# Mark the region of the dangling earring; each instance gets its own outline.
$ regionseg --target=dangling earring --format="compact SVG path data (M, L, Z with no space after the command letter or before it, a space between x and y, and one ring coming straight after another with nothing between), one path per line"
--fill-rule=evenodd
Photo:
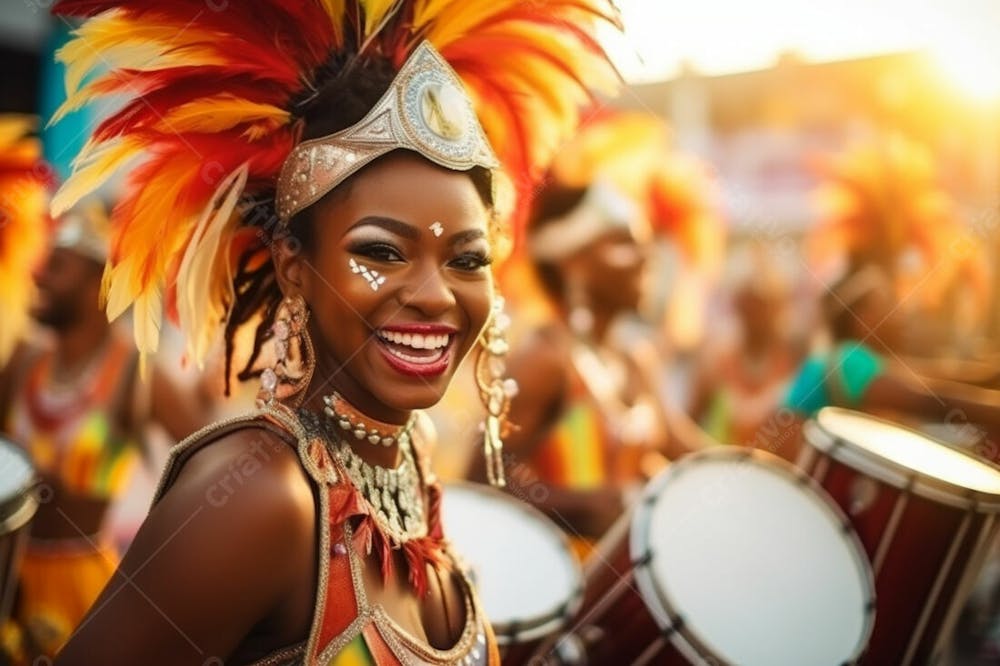
M288 401L293 408L298 406L302 399L301 394L311 380L315 366L315 355L306 324L308 320L309 312L303 297L297 295L284 298L279 307L271 331L274 338L274 366L264 370L261 375L261 387L258 393L256 403L259 408L272 406L275 400ZM296 353L301 367L298 373L292 374L289 369L293 344L297 345Z
M491 485L501 487L506 486L502 455L502 438L509 434L511 427L507 420L511 400L518 392L517 382L512 378L505 378L506 366L504 358L510 349L505 336L510 324L509 316L504 312L504 299L497 294L494 299L489 323L482 337L476 361L475 376L481 399L486 407L487 414L482 425L487 476Z
M573 277L567 280L568 325L571 331L579 337L588 338L592 333L594 322L594 316L590 306L586 288L581 278Z

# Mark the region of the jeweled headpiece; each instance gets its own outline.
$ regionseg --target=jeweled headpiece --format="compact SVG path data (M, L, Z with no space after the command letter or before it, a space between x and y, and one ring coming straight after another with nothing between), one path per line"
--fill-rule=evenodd
M594 35L597 22L618 23L612 0L397 0L389 3L360 0L244 0L228 3L225 11L206 11L203 0L57 0L54 13L87 18L57 55L67 66L67 100L55 118L106 95L126 102L100 124L74 163L74 171L52 202L58 216L138 156L144 161L131 169L124 194L113 212L111 247L104 281L108 315L113 319L132 306L136 341L143 353L157 349L162 312L179 324L195 362L207 352L217 331L232 315L237 267L260 267L270 261L269 237L258 228L272 222L260 204L274 196L280 224L379 155L402 147L450 168L494 167L499 163L526 193L562 139L575 129L580 106L589 102L594 91L611 92L620 82ZM321 139L300 142L311 100L347 66L361 70L374 61L400 71L393 87L360 124ZM484 136L498 151L497 161Z
M351 175L380 156L397 149L411 150L446 168L462 171L478 166L493 170L500 166L461 83L454 71L428 42L423 42L407 60L384 95L362 120L348 128L330 135L302 142L294 148L284 164L278 180L276 202L279 218L285 223L295 214L315 202Z

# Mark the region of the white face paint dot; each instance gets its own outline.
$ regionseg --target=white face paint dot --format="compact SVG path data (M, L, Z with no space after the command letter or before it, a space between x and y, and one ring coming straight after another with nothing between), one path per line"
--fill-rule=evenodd
M377 291L381 285L385 283L386 279L383 275L382 277L377 270L370 269L366 266L358 263L355 259L351 258L349 261L349 266L353 274L359 274L366 282L373 291Z
M435 237L440 237L443 233L443 227L440 222L435 222L428 228L431 230Z

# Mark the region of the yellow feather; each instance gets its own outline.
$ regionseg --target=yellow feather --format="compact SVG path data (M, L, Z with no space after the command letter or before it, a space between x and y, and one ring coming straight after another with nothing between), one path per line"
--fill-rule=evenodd
M186 64L195 65L218 64L225 62L225 56L212 45L219 42L212 34L193 25L178 25L132 20L116 10L99 15L88 21L75 31L75 38L58 50L56 54L57 59L66 64L66 91L68 97L77 91L88 73L96 67L104 69L127 68L149 71Z
M72 175L66 180L52 199L51 210L53 216L58 217L67 211L83 197L97 189L132 157L138 154L140 147L136 141L126 138L119 138L110 142L96 143L92 140L88 142L74 161L74 169Z
M212 281L215 265L219 258L219 248L224 239L229 239L238 217L232 214L247 182L248 166L246 162L223 180L205 207L189 242L178 271L176 284L184 291L178 294L177 303L180 327L187 335L187 353L200 368L211 346L217 323L223 318L222 304L211 298L216 293Z
M269 130L288 122L290 115L287 111L272 105L253 102L230 94L223 93L181 105L173 109L157 123L157 129L162 131L211 133L223 131L245 122L262 123Z
M104 278L102 282L102 288L106 287L106 292L103 299L107 316L109 321L114 321L126 311L133 301L132 274L133 259L129 257L109 269L106 269Z
M111 317L115 312L113 305L122 308L156 284L160 284L169 271L169 267L183 251L198 210L190 207L198 204L183 201L182 196L202 174L201 168L203 157L190 151L181 151L159 164L154 178L150 178L134 197L123 200L119 208L128 218L119 224L117 237L113 239L113 261L119 261L109 294L108 312Z
M320 4L329 17L334 34L334 42L337 46L343 43L343 27L346 10L346 4L345 0L320 0Z
M384 21L392 12L399 3L399 0L359 0L365 14L364 23L364 37L369 37L381 27Z
M37 117L31 115L19 114L2 114L0 117L0 148L7 149L22 140L28 141L28 139L22 139L25 135L37 129L38 123ZM37 151L34 151L37 157Z
M75 38L56 51L56 58L66 65L66 98L47 123L51 126L69 113L104 95L96 90L97 84L108 77L103 76L81 88L86 75L96 68L111 71L125 68L148 71L183 65L220 64L226 62L226 55L213 46L217 41L212 34L192 26L157 25L126 18L116 10L94 17L75 31Z
M136 298L133 313L133 328L135 341L140 355L140 373L145 376L145 356L157 351L162 319L162 293L159 285L155 284L147 287L147 289Z
M487 19L503 12L522 3L522 0L491 0L487 2L457 2L453 1L435 6L428 6L423 21L414 20L414 29L427 25L428 29L426 37L440 49L455 40L467 36L470 30Z

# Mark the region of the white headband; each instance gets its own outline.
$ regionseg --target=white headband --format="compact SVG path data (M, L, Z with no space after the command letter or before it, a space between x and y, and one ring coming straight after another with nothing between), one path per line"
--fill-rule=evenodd
M640 209L632 200L606 181L598 179L588 188L581 201L565 215L546 224L533 235L530 242L530 250L533 257L540 260L557 260L570 256L607 233L618 230L630 231L640 240L644 240L645 230Z

